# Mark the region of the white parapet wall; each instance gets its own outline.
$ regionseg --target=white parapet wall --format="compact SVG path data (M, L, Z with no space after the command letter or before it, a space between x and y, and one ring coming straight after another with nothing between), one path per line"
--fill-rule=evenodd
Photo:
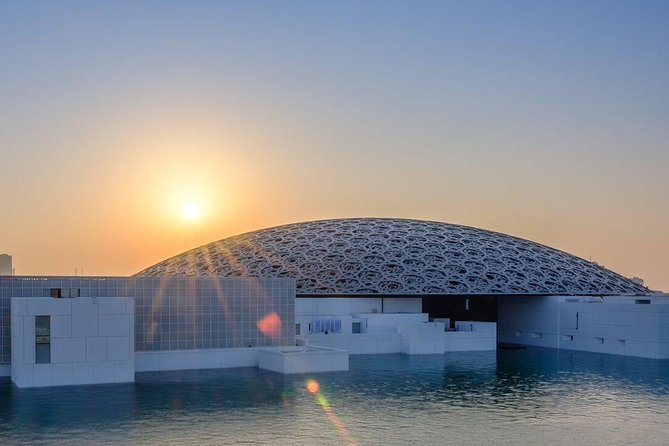
M445 331L445 324L441 322L427 322L422 320L428 315L417 315L413 318L409 317L404 318L404 322L395 325L394 332L387 330L388 325L379 321L381 317L394 315L374 314L375 319L384 330L377 332L371 332L356 334L320 333L304 335L299 338L305 340L307 344L345 350L352 354L380 354L401 353L413 355L418 354L440 354L450 351L476 351L495 350L497 345L496 328L496 323L468 321L460 323L459 328L463 331Z
M295 321L297 328L296 335L306 335L316 332L325 332L325 323L337 322L337 332L343 334L353 334L353 324L359 324L361 332L396 332L397 323L405 322L404 317L414 318L421 314L422 298L403 298L381 297L357 298L305 298L301 297L296 299L295 314ZM397 320L393 322L393 318L384 316L396 315ZM376 324L377 320L386 326ZM423 320L427 321L427 315ZM332 333L331 329L327 332Z
M420 313L422 310L422 298L375 297L335 298L317 298L297 297L295 303L295 312L296 316L328 315L350 315L360 313Z
M285 374L316 373L339 371L347 371L349 368L349 356L348 352L344 350L312 346L303 346L299 347L285 347L265 348L259 349L259 368Z
M381 354L394 353L417 354L441 354L447 351L475 351L496 349L496 324L483 322L467 322L458 326L460 331L450 331L446 330L450 325L450 319L446 318L428 322L429 315L422 312L422 298L417 298L368 297L370 298L296 298L296 332L307 344L345 350L352 354Z
M428 322L429 316L427 313L392 313L388 314L369 313L365 314L357 314L356 316L365 321L365 332L370 333L392 333L399 332L399 327L408 324L420 324Z
M456 324L456 331L447 331L444 342L444 351L485 351L496 350L497 346L497 324L493 322L465 321L458 321Z
M400 353L401 349L401 334L396 333L372 333L350 334L316 334L306 335L301 337L310 345L326 347L345 350L351 354L385 354Z
M421 354L440 354L444 353L444 337L446 336L444 323L438 322L425 322L423 323L416 323L402 324L398 326L398 331L401 336L401 353L412 355Z
M135 369L134 352L134 298L110 297L82 298L11 298L11 378L17 387L37 387L67 385L133 382Z
M141 352L135 352L136 364L136 372L179 370L248 367L257 367L259 363L258 348L232 348L230 349L206 349L184 350Z
M654 295L646 296L611 296L599 297L577 296L508 297L498 300L499 342L633 356L660 359L669 359L669 297Z

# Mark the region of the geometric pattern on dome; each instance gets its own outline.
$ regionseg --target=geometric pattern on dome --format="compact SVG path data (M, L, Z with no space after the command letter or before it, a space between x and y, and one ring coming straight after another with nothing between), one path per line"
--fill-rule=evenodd
M316 221L292 224L260 230L220 240L186 252L161 262L135 275L153 277L194 276L290 277L296 279L296 293L300 295L407 295L490 294L581 294L600 295L623 294L647 294L649 290L633 281L595 264L558 250L537 243L490 231L458 225L418 220L375 218L360 218Z

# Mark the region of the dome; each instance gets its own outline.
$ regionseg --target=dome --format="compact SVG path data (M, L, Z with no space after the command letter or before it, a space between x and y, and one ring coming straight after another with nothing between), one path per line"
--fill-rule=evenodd
M264 229L219 240L172 257L136 274L151 277L196 276L292 277L296 279L297 295L333 296L340 295L382 295L557 294L587 294L591 295L644 294L650 291L633 281L588 261L537 243L498 233L464 226L429 221L375 218L359 218L305 222Z

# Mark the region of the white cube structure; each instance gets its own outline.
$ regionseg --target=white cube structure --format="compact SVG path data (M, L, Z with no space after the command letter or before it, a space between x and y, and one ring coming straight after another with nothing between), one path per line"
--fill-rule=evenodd
M18 388L69 385L133 382L135 370L134 351L134 298L125 297L29 298L11 298L11 379Z
M345 371L349 371L349 356L348 351L337 349L313 346L299 346L297 347L269 348L259 349L259 368L285 374L318 373L324 372Z

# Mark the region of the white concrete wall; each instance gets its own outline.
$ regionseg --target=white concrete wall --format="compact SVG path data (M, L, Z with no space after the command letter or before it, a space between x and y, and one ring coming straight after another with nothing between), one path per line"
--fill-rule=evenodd
M300 325L300 335L310 335L309 323L314 330L314 320L341 320L342 324L341 334L352 334L352 322L361 322L362 332L379 333L397 332L397 326L401 323L427 321L427 315L421 315L422 298L383 298L383 306L381 298L296 298L296 310L295 323ZM384 312L380 313L383 307Z
M350 354L388 354L401 352L401 335L398 333L365 333L361 334L314 334L300 337L306 340L309 345L319 346L345 350Z
M341 334L352 334L352 326L353 322L360 322L362 333L396 333L399 325L409 323L416 323L427 322L429 315L419 313L415 314L407 313L360 313L355 315L329 314L302 316L296 316L296 324L300 324L300 335L307 335L312 334L309 330L310 323L313 330L315 319L323 320L341 320L342 326Z
M382 302L382 297L364 298L306 298L298 297L296 300L295 312L296 316L327 315L352 315L360 313L420 313L422 310L422 298L398 298L384 297Z
M543 296L539 297L498 297L498 342L513 343L556 348L558 336L558 296Z
M354 317L350 315L332 314L327 314L325 315L296 316L295 324L300 324L301 328L300 335L304 335L309 334L309 324L312 324L312 329L315 320L318 319L322 321L327 320L341 320L342 328L340 333L345 334L352 334L352 324Z
M140 352L135 352L136 366L136 372L201 369L247 367L256 367L259 365L258 352L259 348L238 348L234 349L210 349L188 350L164 351Z
M497 349L497 324L493 322L463 321L459 321L455 323L457 331L451 331L447 332L444 340L444 351L488 351Z
M356 315L363 320L363 331L367 333L392 333L397 332L400 325L406 324L427 322L429 316L425 313L396 313L392 314L368 313L367 314L362 313Z
M498 335L500 342L634 356L660 359L669 358L669 298L658 296L618 296L599 298L571 296L551 296L547 297L518 297L498 299ZM635 304L636 300L650 300L652 304ZM578 328L576 321L578 312Z
M427 323L410 323L402 324L397 328L401 336L401 353L413 355L418 354L440 354L444 353L444 348L445 324L438 322L431 322Z
M337 371L347 371L349 368L348 352L343 350L318 347L290 347L286 348L274 348L270 349L264 348L259 350L259 368L269 370L284 374L313 373L317 373Z
M56 299L48 298L13 298L11 304L11 330L12 352L11 371L12 381L19 387L31 387L128 382L134 382L134 298L106 298L93 298ZM35 364L35 317L39 315L50 316L51 333L50 337L51 351L50 364Z
M456 332L444 331L445 327L443 323L410 321L398 325L397 332L388 332L353 334L312 334L299 337L305 340L308 345L321 346L345 350L352 354L385 354L394 353L417 354L441 354L448 351L476 351L497 350L496 324L488 322L466 322L462 325L469 331Z

